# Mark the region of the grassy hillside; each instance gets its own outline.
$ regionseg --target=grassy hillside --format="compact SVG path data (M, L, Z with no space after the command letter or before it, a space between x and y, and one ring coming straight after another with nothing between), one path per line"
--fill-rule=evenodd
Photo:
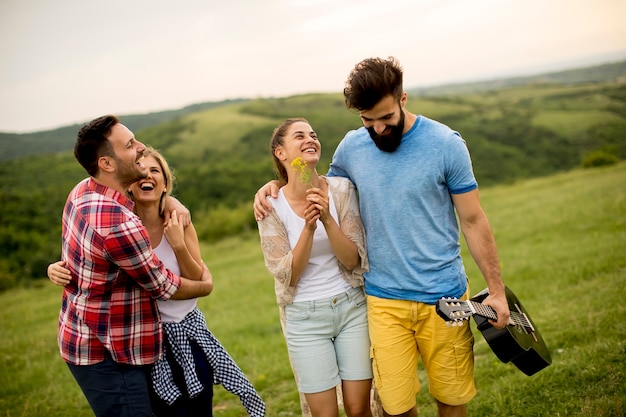
M422 96L436 96L455 95L491 91L506 88L528 85L553 85L603 83L609 82L618 83L623 83L626 75L626 61L620 61L600 65L596 65L534 75L515 77L501 78L475 82L459 83L455 83L438 86L427 87L410 89L410 92Z
M512 365L499 362L480 334L475 332L476 377L479 395L469 404L469 414L476 416L522 416L622 417L626 412L626 326L622 317L626 310L623 301L626 285L626 162L609 167L574 171L547 177L481 189L481 198L497 238L505 281L520 299L547 343L553 358L553 364L532 377L525 376ZM202 246L203 256L215 276L215 289L212 295L198 301L210 327L249 377L268 405L268 416L299 416L298 399L278 321L272 281L264 266L255 231ZM11 290L0 294L0 408L5 416L91 416L86 402L58 354L55 338L61 290L45 281L36 286ZM237 399L218 386L215 401L215 417L240 417L246 415ZM464 246L463 252L473 294L483 289L485 285ZM421 416L434 416L436 412L421 370L423 384L418 400Z
M456 83L440 86L417 88L406 88L411 96L427 96L432 97L455 96L493 91L514 87L537 85L570 85L612 83L624 83L626 79L626 61L622 61L530 76L506 78L469 83ZM21 134L0 132L0 161L8 160L37 154L63 151L72 149L75 135L80 126L76 124L46 131L33 132ZM247 101L246 99L218 101L195 104L178 109L142 114L122 115L125 124L133 131L138 131L176 120L184 116L229 104ZM211 129L211 133L215 134L215 130Z
M475 172L481 186L513 183L518 180L563 172L584 165L592 166L617 162L626 158L626 83L605 83L570 85L530 85L450 97L409 97L408 110L440 121L459 131L466 141L472 156ZM287 117L305 116L317 131L323 147L319 171L325 173L335 148L346 132L361 125L357 113L346 111L341 94L308 94L298 96L237 102L194 111L170 121L135 131L138 138L162 151L174 169L180 185L175 195L193 211L195 225L201 238L210 242L255 228L250 202L257 189L274 175L268 147L269 139L274 127ZM60 257L60 215L67 193L85 174L69 152L43 153L0 163L0 197L4 207L0 214L0 290L36 278L50 260Z
M76 135L82 124L76 124L51 130L18 134L16 133L0 132L0 161L8 160L47 153L72 150ZM171 121L188 114L197 112L205 109L217 107L235 102L240 102L245 100L227 100L219 102L211 102L194 104L180 109L143 114L123 115L124 122L132 131L137 131Z
M626 84L566 86L527 86L453 97L410 97L407 106L411 111L442 121L460 132L466 140L473 158L476 175L483 186L567 170L579 166L589 152L601 149L619 158L626 158ZM323 145L323 158L320 171L325 171L333 151L345 132L360 126L357 115L344 109L341 95L319 94L253 101L206 111L181 118L177 123L179 130L168 133L177 140L170 146L161 147L177 169L181 184L178 196L195 210L220 204L232 207L248 202L250 194L271 175L272 171L268 150L268 141L273 128L286 117L305 116L317 131ZM139 133L146 143L160 143L150 134L163 129L166 125Z

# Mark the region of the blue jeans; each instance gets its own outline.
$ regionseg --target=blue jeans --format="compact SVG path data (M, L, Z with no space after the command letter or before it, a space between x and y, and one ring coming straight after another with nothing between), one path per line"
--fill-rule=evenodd
M79 365L67 364L70 370L90 405L96 417L151 417L152 413L148 385L148 366L137 366L121 364L114 361L110 357L106 357L102 362L91 365Z

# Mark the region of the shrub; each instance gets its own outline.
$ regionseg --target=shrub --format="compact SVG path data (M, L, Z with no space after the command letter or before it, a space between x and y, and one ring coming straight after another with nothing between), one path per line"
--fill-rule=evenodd
M235 208L228 207L221 205L215 208L211 208L205 212L198 215L194 214L192 216L194 225L200 240L208 242L215 242L228 236L237 235L256 228L256 224L252 207L250 201L239 205Z
M613 153L606 149L599 149L590 152L583 158L582 165L585 168L604 166L611 165L615 164L619 162L619 157Z

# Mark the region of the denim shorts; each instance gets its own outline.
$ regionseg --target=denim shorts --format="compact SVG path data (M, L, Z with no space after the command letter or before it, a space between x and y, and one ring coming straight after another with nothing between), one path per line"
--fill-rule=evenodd
M367 320L367 306L362 287L357 287L332 297L319 300L292 303L285 306L286 326L285 331L287 346L299 391L305 393L316 393L325 391L334 387L342 381L355 381L372 379L372 370L369 352L370 348Z

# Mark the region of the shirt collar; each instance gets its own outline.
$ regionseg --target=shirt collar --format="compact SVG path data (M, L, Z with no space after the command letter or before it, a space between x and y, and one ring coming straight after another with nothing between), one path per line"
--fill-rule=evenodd
M90 191L97 193L112 199L118 202L127 208L132 211L134 207L134 202L129 198L123 194L112 188L101 184L96 181L93 177L89 177L87 180L86 188Z

